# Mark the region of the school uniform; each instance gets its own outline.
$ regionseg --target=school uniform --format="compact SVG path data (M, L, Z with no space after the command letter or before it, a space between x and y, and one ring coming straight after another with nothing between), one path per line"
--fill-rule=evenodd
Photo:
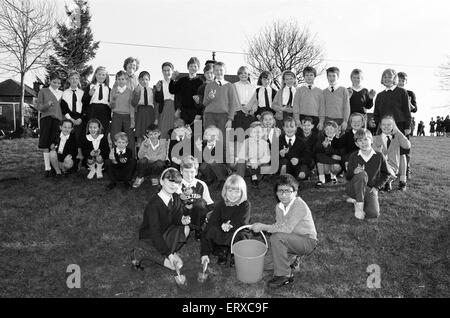
M233 129L240 128L246 130L249 128L251 123L256 120L254 115L249 114L246 109L246 106L249 102L255 92L255 88L250 82L244 83L240 81L233 84L235 86L238 99L239 103L235 110L235 114L233 122Z
M350 105L348 92L346 88L337 85L333 85L323 90L324 99L325 115L325 121L334 120L339 126L344 122L348 122L349 117L350 113Z
M218 249L229 249L234 232L241 226L249 224L251 211L251 205L248 200L243 202L238 205L227 206L222 198L215 206L213 211L209 217L208 222L201 238L200 250L202 256L211 254L214 251ZM228 232L224 232L221 227L223 223L227 223L229 220L232 227Z
M306 177L310 177L311 173L315 166L315 162L314 149L318 141L318 133L312 130L309 136L305 136L302 130L300 128L297 132L297 133L296 137L300 139L304 142L309 153L310 154L309 163L305 163L303 169L306 175Z
M106 170L111 182L115 183L121 181L126 182L130 182L136 167L136 159L133 157L131 149L127 147L125 150L120 150L114 146L112 150L114 155L115 162L110 159L106 160Z
M107 136L103 134L99 134L95 140L90 134L83 136L81 140L81 148L85 164L89 160L95 159L91 155L92 150L96 150L100 149L100 155L105 161L109 156L109 144L107 138Z
M261 115L263 112L267 111L271 112L275 115L275 111L272 107L273 99L274 101L277 91L277 90L269 86L265 87L262 86L257 88L255 93L247 105L246 109L253 111L255 116Z
M357 146L354 137L355 132L356 134L356 130L351 129L347 131L346 131L344 135L342 135L339 139L340 143L339 147L341 151L342 163L345 168L345 162L347 162L350 155L352 153L360 149Z
M159 193L153 195L150 199L145 209L143 216L143 220L139 230L139 240L135 247L135 256L138 260L147 259L163 266L165 258L181 249L186 242L187 238L184 231L185 227L181 222L182 217L185 210L184 206L178 194L169 195L161 190Z
M85 117L85 112L83 108L82 98L83 98L84 91L78 88L75 89L69 88L63 92L61 100L61 109L63 117L72 121L80 119L82 120L82 123L78 125L74 125L73 133L75 134L76 140L79 143L84 132L86 128Z
M228 175L228 171L226 167L225 154L224 144L220 141L216 141L208 143L206 140L202 140L202 149L195 149L201 151L200 155L195 154L194 157L201 157L202 161L199 166L199 171L203 176L205 181L213 182L214 178L220 181L224 181Z
M373 142L372 146L374 150L379 152L383 154L387 162L388 166L392 171L392 174L395 175L399 172L400 160L400 154L401 148L406 149L410 149L411 145L410 141L400 131L393 135L386 135L382 133L373 137Z
M365 88L360 88L359 90L353 87L351 87L352 91L353 91L349 101L350 103L350 114L355 113L366 114L368 109L371 109L373 106L373 100L369 95L369 90Z
M143 87L139 85L139 86L135 88L132 95L131 104L134 108L136 113L135 126L135 134L137 138L143 138L147 129L150 124L154 124L155 120L158 119L159 115L158 109L157 109L154 97L154 90L149 87Z
M61 132L56 135L52 144L51 147L56 154L57 159L59 163L63 163L67 156L71 155L73 163L74 163L73 167L68 172L73 172L77 170L78 164L78 159L76 159L78 152L77 141L74 133L71 133L67 136Z
M325 138L329 138L323 133L320 133L316 145L314 149L315 159L316 157L316 163L327 164L325 165L340 164L342 160L337 160L332 158L333 155L341 156L340 143L339 139L335 136L327 147L324 147L322 143L324 142Z
M325 112L324 97L323 92L320 88L316 87L312 84L308 85L304 85L297 89L294 98L293 107L294 119L301 121L306 117L310 117L313 119L314 129L317 130L317 126L320 120L324 121L325 116Z
M192 209L187 209L184 215L189 215L191 218L190 228L194 230L200 231L204 224L206 217L207 213L214 208L214 203L210 195L208 187L204 181L195 178L192 182L188 183L186 180L182 179L181 187L179 189L178 193L181 199L185 205L192 204Z
M292 263L292 256L303 255L308 255L314 250L318 243L316 230L311 212L308 206L300 197L296 197L285 207L280 201L275 208L275 223L267 226L267 230L270 234L270 251L272 258L268 263L272 260L274 267L274 276L287 276L291 274L290 264ZM265 257L271 258L270 254Z
M224 80L220 81L215 80L210 83L208 83L205 89L205 96L204 101L205 109L203 115L203 125L204 129L212 125L214 125L221 130L223 136L223 140L226 140L226 133L225 126L227 121L229 120L233 121L235 116L235 111L239 106L239 101L237 95L236 89L234 85ZM216 91L214 99L209 99L209 94L211 90Z
M361 151L354 152L350 155L348 163L348 169L346 177L349 182L346 185L346 194L357 201L355 202L364 202L364 208L365 216L369 218L377 218L379 215L378 191L374 192L370 192L373 187L379 190L385 185L389 178L390 174L385 158L382 154L371 149L369 156L364 156ZM364 165L364 171L354 176L354 171L358 165Z
M250 137L246 139L238 147L238 151L237 156L238 162L236 166L237 170L237 174L244 178L246 175L255 176L253 175L259 176L261 173L261 167L268 166L271 160L271 156L269 144L265 139L257 139ZM256 169L252 168L252 164L257 164L258 167Z
M112 116L111 129L111 140L114 140L115 135L120 132L125 132L128 137L128 145L132 152L133 157L136 158L135 141L135 135L133 131L132 124L135 128L135 112L134 108L131 103L133 96L133 92L129 87L124 86L123 88L118 87L114 88L112 92L112 96L110 106L113 112Z
M286 164L286 173L290 174L296 178L297 178L300 172L309 173L312 157L312 155L304 141L296 135L289 137L283 133L280 137L279 142L279 151L287 147L288 151L283 158L280 155L280 167ZM293 165L290 160L296 157L299 161L297 165Z
M435 129L436 123L433 119L433 121L430 121L429 126L430 124L430 133L435 133Z
M290 87L285 86L278 91L275 97L273 102L272 107L276 112L275 117L277 123L277 127L282 128L283 124L283 120L288 117L294 117L294 113L293 106L295 101L295 97L296 89L294 86ZM281 108L284 107L288 107L288 111L282 111Z
M161 138L169 140L170 139L169 130L173 129L175 112L175 103L176 95L170 93L169 88L170 80L167 81L164 79L160 81L161 85L161 90L159 91L154 88L153 92L154 92L155 101L158 105L158 125L161 131Z
M171 167L173 167L178 170L180 170L180 165L174 162L173 159L176 158L180 160L185 156L188 155L193 155L194 151L194 144L192 138L185 137L179 138L175 136L172 137L174 138L170 140L169 145L168 154L168 158L171 162Z
M169 94L179 94L180 98L180 108L181 112L180 117L184 120L186 124L191 125L194 120L196 115L199 114L199 109L193 98L194 95L197 95L198 89L202 84L203 80L197 76L193 78L189 78L189 76L185 76L175 81L171 80L169 84Z
M52 142L57 134L59 130L60 122L63 118L61 109L60 102L62 95L62 91L58 90L54 90L50 87L45 87L47 88L42 88L39 92L36 105L36 109L41 112L40 121L39 148L44 149L49 149ZM50 107L49 102L53 103Z
M142 143L140 149L139 147L137 170L137 177L141 178L148 175L154 177L159 176L168 165L167 155L168 149L168 141L165 139L159 139L157 144L153 145L150 141Z
M97 83L95 84L91 84L86 87L82 100L83 106L85 110L86 114L86 120L88 121L93 118L97 119L101 122L103 129L104 134L108 135L110 128L111 116L110 99L110 95L111 89L106 84L102 83L102 84ZM90 91L93 87L97 88L92 96L88 95Z

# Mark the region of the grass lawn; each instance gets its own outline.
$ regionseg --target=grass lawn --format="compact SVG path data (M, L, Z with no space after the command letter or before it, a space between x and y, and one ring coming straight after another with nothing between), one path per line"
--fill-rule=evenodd
M212 258L210 279L201 286L196 280L199 265L199 243L192 240L180 251L185 263L183 270L190 284L185 288L178 288L170 271L158 266L149 267L143 272L132 271L128 264L127 253L137 235L145 205L153 191L148 181L138 189L126 192L121 186L109 192L104 189L108 181L88 181L84 175L71 176L60 181L42 178L42 154L37 151L37 139L8 140L0 141L0 232L0 297L325 297L450 297L450 234L449 217L450 195L450 138L413 137L412 164L414 172L407 192L380 193L381 216L378 220L359 221L354 218L352 206L343 201L344 184L317 190L309 183L303 184L300 194L311 208L318 233L319 245L313 254L303 260L301 273L297 273L295 282L274 292L265 287L264 281L249 286L236 280L235 269L220 268ZM253 221L273 221L275 202L270 184L264 182L262 190L249 189ZM66 285L68 264L78 264L81 269L81 289L69 289ZM381 289L370 289L366 286L367 266L377 264L381 269ZM213 190L213 199L218 198L220 192ZM271 276L268 272L265 281Z

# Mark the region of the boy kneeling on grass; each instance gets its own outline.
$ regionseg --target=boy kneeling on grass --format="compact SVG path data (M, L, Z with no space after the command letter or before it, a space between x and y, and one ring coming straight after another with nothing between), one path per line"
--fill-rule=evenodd
M183 263L180 257L176 252L179 251L186 242L190 231L189 226L191 218L183 213L187 211L178 194L176 193L180 186L182 179L180 172L173 168L168 168L162 172L160 180L161 190L151 197L145 209L142 224L139 231L139 241L136 248L132 249L130 257L133 268L142 269L141 262L144 260L149 260L172 270L181 269Z
M78 151L77 144L75 136L72 132L73 128L73 122L68 119L64 119L61 123L60 128L61 132L55 138L53 142L50 146L51 151L49 155L50 159L50 162L56 173L56 177L60 176L67 173L76 171L77 164L75 164Z
M270 242L274 271L274 276L268 283L269 287L275 288L283 286L293 282L294 278L293 271L298 269L300 265L299 255L308 255L314 250L317 244L317 234L311 212L307 204L297 195L298 187L298 183L292 175L288 174L284 174L279 176L274 188L278 203L275 208L276 222L270 225L259 223L252 224L251 228L254 232L267 231L272 234L270 237Z
M136 161L132 154L132 150L126 146L128 146L128 135L124 132L120 132L114 135L114 147L110 150L109 160L106 161L106 168L108 175L110 179L110 184L106 187L110 190L116 186L117 182L122 181L127 189L132 188L130 183L136 166Z
M390 177L390 173L384 156L380 153L374 151L372 147L373 139L371 132L366 129L359 129L354 136L355 142L360 150L352 153L348 159L347 178L350 182L346 186L347 202L355 204L355 217L359 219L370 218L377 218L379 215L378 191L383 187Z

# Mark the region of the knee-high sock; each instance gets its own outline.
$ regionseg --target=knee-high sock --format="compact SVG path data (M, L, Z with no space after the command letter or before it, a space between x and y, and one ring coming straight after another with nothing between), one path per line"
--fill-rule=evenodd
M51 170L50 159L49 152L45 152L43 153L44 159L45 170L47 171Z

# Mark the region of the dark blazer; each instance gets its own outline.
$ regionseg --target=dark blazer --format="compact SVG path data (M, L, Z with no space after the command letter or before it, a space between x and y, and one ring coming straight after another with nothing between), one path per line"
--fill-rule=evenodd
M119 155L116 150L116 146L113 146L114 156L117 163L118 164L114 164L113 162L113 165L119 168L124 166L128 165L129 162L131 158L133 158L132 152L130 148L126 148L126 150L124 154L121 154Z
M85 158L89 158L90 156L91 158L90 153L93 149L93 143L90 141L86 139L87 135L83 135L80 142L83 156ZM100 153L103 159L106 160L109 156L109 145L106 134L101 139L99 147L101 153Z
M73 160L75 160L77 155L78 155L78 149L76 140L75 136L72 132L69 137L64 146L63 152L62 153L62 157L65 158L66 156L70 154L71 155ZM55 146L55 150L58 154L58 150L60 142L60 132L58 132L54 139L53 143L51 144Z
M296 135L294 144L290 147L289 147L285 137L285 133L282 133L279 138L279 150L281 150L285 147L290 149L289 150L284 157L280 157L280 159L285 159L290 161L293 157L299 159L299 164L309 164L312 158L312 155L308 148L308 147L304 141Z

